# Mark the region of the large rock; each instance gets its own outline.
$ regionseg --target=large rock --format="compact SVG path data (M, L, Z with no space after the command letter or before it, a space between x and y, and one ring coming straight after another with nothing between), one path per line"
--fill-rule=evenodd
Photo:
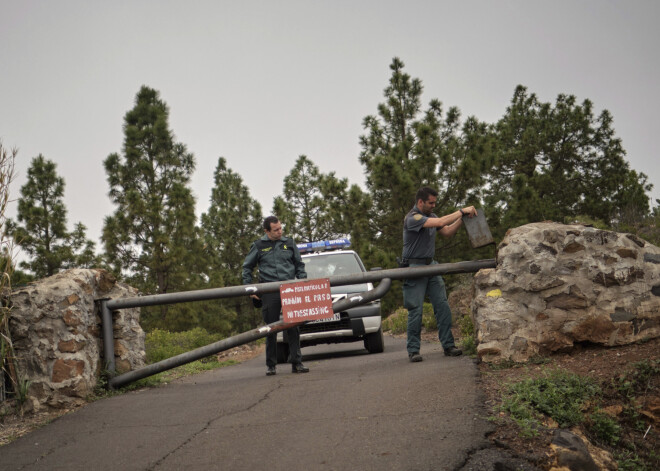
M510 360L524 361L534 355L569 350L577 343L590 343L610 346L626 344L660 336L660 249L632 235L601 230L581 225L565 225L554 223L534 223L510 230L498 247L497 268L480 271L475 277L475 291L471 310L477 333L478 355L486 361Z
M116 298L137 296L137 290L115 280L107 271L99 269L72 269L38 281L15 291L11 294L12 308L9 327L18 361L19 374L30 382L28 394L30 401L28 405L37 410L43 406L64 407L83 402L93 391L104 368L101 318L94 300L102 298ZM145 364L144 333L139 324L139 309L122 309L113 316L115 358L117 371L124 372L141 367Z

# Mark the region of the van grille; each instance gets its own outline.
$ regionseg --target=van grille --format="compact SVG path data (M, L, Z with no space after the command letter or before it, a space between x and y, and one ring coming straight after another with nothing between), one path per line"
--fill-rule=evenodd
M352 330L350 319L345 315L347 314L342 313L342 317L339 321L329 322L325 322L311 323L305 324L299 327L301 334L312 333L324 332L328 332L340 330Z

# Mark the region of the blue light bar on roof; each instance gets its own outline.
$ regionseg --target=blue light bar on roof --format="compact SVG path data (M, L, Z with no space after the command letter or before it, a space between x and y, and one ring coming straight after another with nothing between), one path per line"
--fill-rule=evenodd
M297 244L300 253L304 253L321 251L330 250L337 250L349 248L351 244L350 240L346 238L342 238L333 240L317 241Z

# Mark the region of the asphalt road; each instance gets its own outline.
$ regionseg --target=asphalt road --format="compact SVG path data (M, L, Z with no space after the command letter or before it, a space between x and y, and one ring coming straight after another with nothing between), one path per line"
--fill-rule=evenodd
M486 445L485 432L491 428L484 416L477 380L477 370L471 358L445 358L439 344L422 344L423 363L409 363L404 340L385 336L385 353L369 355L360 343L303 348L304 363L312 370L306 374L291 374L290 365L279 365L277 376L266 377L264 355L244 363L183 379L159 388L137 391L94 402L0 449L0 470L212 470L460 470L471 452Z

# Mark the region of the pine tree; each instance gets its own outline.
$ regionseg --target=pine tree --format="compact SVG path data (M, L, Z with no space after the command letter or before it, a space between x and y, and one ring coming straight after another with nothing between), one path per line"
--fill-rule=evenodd
M95 253L95 243L85 237L87 229L85 225L81 223L77 223L74 227L74 231L69 234L69 245L74 254L74 258L72 263L72 267L87 268L93 268L101 265L101 258Z
M18 225L8 220L8 225L16 241L29 256L30 260L21 262L19 266L31 270L37 278L50 276L63 269L75 267L90 267L98 263L98 258L94 252L95 243L85 238L85 225L78 223L73 233L67 232L67 211L63 201L65 182L56 172L56 164L40 155L33 159L27 173L28 181L21 188L21 196L18 201Z
M275 198L273 212L284 224L287 235L294 238L298 242L306 242L333 239L347 235L350 230L344 216L344 208L346 207L347 189L348 184L346 179L338 179L333 172L326 175L321 173L316 165L304 155L300 155L294 167L284 180L283 195Z
M535 94L529 94L525 87L518 86L503 118L495 125L494 134L497 144L497 161L486 194L487 207L501 234L509 228L526 223L547 220L567 222L581 215L602 221L608 226L621 217L622 211L634 207L644 214L649 213L648 198L644 193L650 189L645 175L630 169L620 139L616 138L612 126L612 117L606 109L598 118L594 117L592 104L588 99L579 105L573 95L559 95L554 105L540 102Z
M359 160L364 164L368 190L372 201L376 202L368 215L374 226L373 239L380 252L377 263L393 267L395 257L400 256L402 244L401 233L404 215L413 207L415 193L421 186L431 186L439 191L437 214L442 215L453 211L459 206L478 203L487 171L491 164L491 137L487 126L470 117L461 128L460 111L454 107L443 113L442 104L436 99L430 101L427 111L422 111L421 98L423 88L421 80L412 78L403 71L404 63L396 57L390 66L392 73L388 86L384 92L386 102L378 105L378 116L367 116L362 125L368 133L360 137L362 149Z
M214 185L208 211L201 216L201 227L203 231L204 249L209 262L208 275L210 287L236 286L241 284L242 265L252 243L261 235L262 213L260 204L250 196L249 189L244 185L241 177L227 167L226 159L220 157L214 173ZM243 331L256 327L261 320L261 314L256 311L248 298L234 298L230 300L215 303L216 309L213 315L214 322L207 321L209 330L218 331L236 330Z
M173 134L168 127L169 109L156 90L143 86L137 94L134 108L125 114L123 156L115 153L109 155L104 163L110 190L109 195L116 208L114 214L106 218L102 238L108 259L117 273L125 275L128 281L146 293L159 294L184 290L198 282L195 265L199 262L199 235L195 226L195 200L188 185L195 166L194 157L183 144L175 142ZM159 309L160 322L167 322L167 305Z

